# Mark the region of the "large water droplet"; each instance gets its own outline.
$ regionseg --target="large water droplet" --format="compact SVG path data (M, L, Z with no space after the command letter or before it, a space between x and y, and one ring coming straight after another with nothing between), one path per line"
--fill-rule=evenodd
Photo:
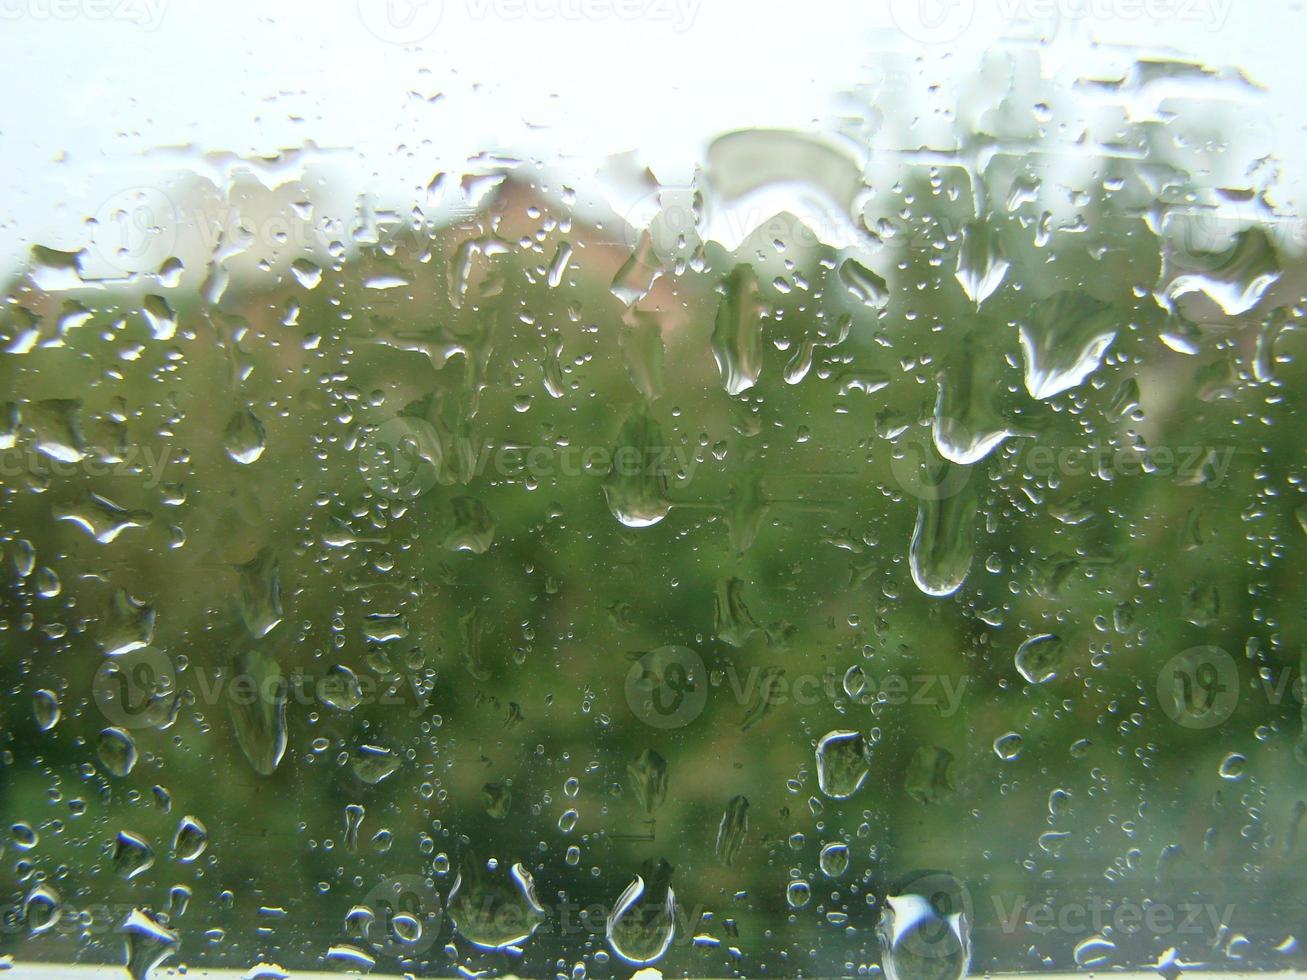
M937 467L929 484L940 491L923 494L918 506L918 511L909 551L909 567L914 582L924 594L947 598L959 589L968 575L974 558L977 508L976 496L968 483L968 472L957 464L946 462Z
M167 928L149 914L134 908L118 930L124 937L124 965L133 980L146 980L154 969L176 952L180 945L180 939L177 933Z
M645 410L638 407L622 426L614 452L611 469L603 485L603 491L610 510L621 523L631 527L643 527L659 523L673 506L667 496L667 482L669 453L659 426Z
M1019 326L1019 340L1025 364L1025 385L1030 395L1037 399L1046 399L1079 385L1100 366L1104 354L1116 336L1117 316L1111 308L1084 293L1063 291L1035 304L1029 320Z
M519 946L530 938L544 918L544 911L536 900L533 878L522 864L515 864L506 872L499 868L496 861L484 866L470 851L460 864L459 872L449 894L448 911L457 932L473 945L485 950L501 950Z
M971 951L971 912L969 898L960 881L945 872L925 871L910 874L891 887L886 896L878 927L882 948L882 966L889 980L960 980L969 970Z
M97 742L97 754L105 768L113 775L122 778L130 774L137 763L139 756L137 747L131 734L122 728L113 727L102 730Z
M183 863L190 863L198 859L207 847L209 837L207 829L201 820L193 816L187 815L181 821L174 837L172 851L177 860Z
M233 670L233 683L228 702L233 727L238 743L253 769L261 775L271 775L276 769L285 751L287 742L285 711L288 692L288 685L275 659L256 650L249 649L237 656Z
M633 966L648 966L660 960L670 947L675 934L676 900L670 881L672 869L664 860L655 864L649 862L619 896L606 922L606 938L611 949L624 962Z
M970 300L978 307L999 288L1010 266L1003 253L997 231L986 221L975 220L968 223L962 231L956 266L955 276Z
M818 743L816 750L816 761L819 787L824 794L834 799L844 799L853 795L863 784L868 774L868 748L861 732L836 730L824 735Z
M736 266L721 286L723 294L718 307L712 339L712 348L725 388L729 394L736 395L755 386L762 371L762 326L757 294L757 279L751 267L743 264Z
M155 860L154 850L146 839L130 831L124 830L119 832L114 842L112 861L116 873L129 880L143 873L153 865Z
M264 452L266 434L262 423L249 408L243 408L236 411L229 420L224 433L224 447L229 457L239 464L248 465L257 461Z
M1039 634L1024 641L1018 648L1014 656L1015 667L1024 679L1030 684L1042 684L1056 678L1063 652L1062 640L1054 634Z

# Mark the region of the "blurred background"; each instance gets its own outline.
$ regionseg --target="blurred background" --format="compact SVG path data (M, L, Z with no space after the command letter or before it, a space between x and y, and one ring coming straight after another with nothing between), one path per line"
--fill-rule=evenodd
M3 7L9 105L0 135L11 183L0 216L0 444L5 593L0 608L4 931L7 963L124 963L138 978L186 966L460 975L866 976L886 969L888 899L922 886L949 931L901 950L900 977L974 972L1302 968L1304 775L1304 458L1296 418L1303 341L1302 131L1292 41L1302 12L1187 4L832 5L818 18L770 4L493 2L198 9L133 0L65 5Z

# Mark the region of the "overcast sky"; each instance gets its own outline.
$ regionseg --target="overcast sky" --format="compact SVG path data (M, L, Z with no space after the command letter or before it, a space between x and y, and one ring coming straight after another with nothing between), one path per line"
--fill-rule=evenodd
M582 169L608 154L636 150L664 181L684 180L707 140L725 130L755 125L807 128L839 111L838 94L877 75L877 52L899 48L937 62L941 80L963 77L1000 36L1046 37L1048 70L1073 72L1115 45L1146 45L1144 51L1181 53L1217 66L1238 65L1270 92L1286 174L1304 180L1303 115L1299 107L1307 71L1299 46L1307 25L1300 3L1273 0L1131 0L823 0L805 7L774 0L232 0L0 0L0 164L7 179L0 198L0 268L12 267L34 242L71 249L86 244L85 221L123 181L152 168L177 169L177 159L143 153L171 145L255 155L306 143L347 149L344 166L362 186L408 201L433 175L490 146L571 158ZM1282 204L1300 197L1301 184L1285 186Z

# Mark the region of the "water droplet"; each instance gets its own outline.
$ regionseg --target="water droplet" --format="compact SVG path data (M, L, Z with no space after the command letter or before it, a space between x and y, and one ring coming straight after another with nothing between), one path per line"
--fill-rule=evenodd
M1222 779L1236 781L1243 778L1247 761L1245 756L1236 752L1231 752L1224 757L1219 768L1219 775Z
M124 936L125 952L124 966L133 980L147 980L153 970L175 953L180 945L179 935L167 928L149 914L138 909L133 909L118 930Z
M99 643L105 656L116 657L147 646L151 641L154 632L155 614L153 606L135 598L121 588L114 592L107 612L102 618Z
M660 522L672 508L667 496L668 452L659 426L643 408L637 408L622 426L614 452L611 469L602 487L610 511L622 523L630 527L646 527Z
M39 728L42 732L52 730L58 723L61 717L61 708L57 697L54 692L43 688L33 694L33 714Z
M113 863L115 871L124 878L130 880L145 872L154 864L155 856L153 848L144 838L132 832L124 830L119 832L114 842Z
M352 770L357 778L367 785L375 786L389 778L401 768L402 763L401 758L388 748L371 744L363 744L355 751L351 764Z
M732 395L737 395L756 385L762 370L762 326L757 294L757 279L751 267L743 264L736 266L721 286L723 294L718 307L712 339L712 348L726 391Z
M993 744L994 753L1003 761L1013 761L1020 756L1023 746L1023 738L1019 733L1010 732L998 737Z
M446 550L482 554L489 550L495 535L495 524L492 516L485 504L473 497L459 496L451 500L452 524L445 536L443 546Z
M966 224L962 231L956 266L955 277L970 300L978 307L1000 287L1010 266L1003 253L998 233L989 223L982 220L974 220Z
M100 544L111 544L125 529L148 527L154 517L149 511L137 509L133 510L122 508L107 498L89 491L81 502L70 504L56 504L53 509L53 515L56 520L69 521L82 528Z
M971 911L966 891L958 880L948 873L925 871L913 873L889 889L878 926L882 949L882 965L888 980L959 980L968 973L971 953Z
M139 756L137 747L131 734L122 728L112 727L102 730L97 741L97 754L102 764L112 775L123 778L129 775L137 763Z
M548 268L547 279L548 285L552 288L556 288L561 284L572 257L573 251L571 244L566 241L561 241L558 246Z
M824 794L835 799L845 799L853 795L863 784L869 772L868 764L869 752L863 735L858 731L831 731L821 738L816 749L816 761L819 787Z
M482 795L486 813L493 819L502 820L508 816L512 801L512 789L503 783L491 782L484 785L482 789Z
M935 746L919 746L912 755L905 774L905 790L911 798L925 804L938 804L950 798L955 791L952 772L954 757L947 749Z
M299 258L292 262L291 271L300 285L306 289L313 289L320 283L322 276L322 268L315 263L307 259Z
M266 433L262 422L246 407L235 412L229 420L224 433L224 446L229 457L237 463L244 465L254 464L264 453Z
M145 296L143 303L143 311L152 331L154 341L165 341L173 339L177 329L177 315L164 297L156 294Z
M744 842L748 829L748 817L749 801L744 795L736 795L728 803L719 824L715 845L715 853L719 861L725 866L731 866Z
M786 891L786 902L792 909L800 909L806 906L811 898L811 888L809 883L805 880L800 879L789 882Z
M673 869L664 860L655 865L648 861L617 899L606 922L606 937L609 946L622 961L633 966L648 966L659 961L671 946L675 934L676 902L670 880Z
M23 902L23 918L32 936L37 936L55 927L62 918L62 904L58 894L51 886L42 884L36 886L29 891Z
M207 847L209 838L207 828L197 817L186 815L181 821L174 837L172 851L177 860L183 863L190 863L198 859Z
M925 594L938 597L946 597L956 592L967 578L974 558L977 503L975 494L967 484L967 469L946 461L936 471L929 484L942 492L927 492L918 503L918 511L909 551L909 566L914 583ZM955 492L943 492L947 488L956 488Z
M668 769L666 760L655 750L645 749L635 760L628 765L628 772L634 792L644 812L651 815L662 805L666 798L668 789Z
M838 273L840 280L849 292L863 304L877 310L884 309L888 304L890 295L888 286L884 279L852 258L847 258L841 263Z
M43 566L36 570L34 578L34 589L38 597L45 599L56 598L62 591L62 585L56 573L47 567Z
M239 579L240 612L247 629L256 638L265 636L282 620L279 561L270 547L263 547L253 559L237 568Z
M1025 386L1030 395L1037 399L1047 399L1079 385L1100 366L1103 357L1116 335L1117 316L1111 308L1084 293L1063 291L1035 304L1028 321L1019 326L1019 339L1025 365Z
M363 700L364 696L359 679L350 668L337 664L329 669L318 694L325 705L337 711L348 712L354 710Z
M1108 966L1111 961L1111 955L1116 951L1116 946L1112 941L1096 935L1084 939L1078 942L1074 948L1073 955L1076 964L1079 968L1096 970Z
M1053 634L1039 634L1024 641L1018 648L1014 656L1014 663L1017 670L1029 684L1042 684L1056 678L1063 653L1062 639Z
M508 873L482 865L470 851L462 862L448 898L448 912L457 932L476 947L487 950L502 950L521 945L531 937L546 916L535 895L533 878L522 864L513 864Z
M238 656L235 663L233 689L228 699L229 711L237 741L254 771L262 775L271 775L276 769L286 749L287 741L285 710L288 693L288 685L275 659L254 649L248 649Z
M1163 304L1172 309L1176 300L1193 293L1203 293L1228 316L1238 316L1254 308L1273 284L1281 277L1282 269L1276 248L1264 229L1254 226L1237 232L1228 251L1210 252L1195 248L1190 250L1186 260L1177 266L1171 255L1167 255L1167 267L1163 274L1163 279L1169 279L1162 293Z
M823 845L819 857L819 865L824 875L829 878L839 878L847 871L850 861L849 847L845 843L834 842Z

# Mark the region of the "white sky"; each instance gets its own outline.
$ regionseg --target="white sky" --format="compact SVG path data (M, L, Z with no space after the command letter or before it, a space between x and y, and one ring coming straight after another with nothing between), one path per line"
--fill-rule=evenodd
M1061 0L632 0L418 0L224 0L0 0L0 173L0 270L14 266L33 243L80 248L89 236L84 224L153 148L182 145L254 155L305 143L344 148L358 184L410 201L433 174L490 147L578 156L582 168L610 154L635 149L664 181L683 180L713 134L750 125L808 128L837 110L837 94L876 75L876 50L905 49L940 62L941 79L964 77L987 47L1003 36L1052 36L1046 64L1074 69L1106 44L1148 45L1219 66L1237 65L1269 90L1280 115L1277 133L1292 203L1307 172L1300 98L1307 76L1301 45L1307 26L1301 3L1282 0ZM375 32L412 36L423 35L412 44L387 42ZM176 159L144 164L176 170Z

